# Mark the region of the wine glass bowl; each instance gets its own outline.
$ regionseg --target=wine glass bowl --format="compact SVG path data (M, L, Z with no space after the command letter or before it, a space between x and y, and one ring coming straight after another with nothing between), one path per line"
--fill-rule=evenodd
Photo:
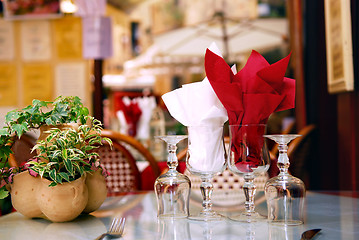
M288 169L290 164L287 152L289 142L296 138L302 136L295 134L277 134L275 135L265 135L265 137L273 140L278 144L279 154L277 164L280 171L279 175L268 180L265 186L265 194L267 199L268 213L268 219L272 224L285 225L298 225L303 224L305 194L306 192L304 183L300 179L289 174Z
M188 218L192 220L205 221L216 221L223 220L226 218L212 210L212 206L211 197L213 190L212 178L223 171L226 167L226 154L223 136L223 126L213 126L211 125L207 126L188 126L188 149L186 157L186 164L188 171L192 174L201 177L201 183L200 187L203 200L202 203L202 211L195 215L190 215Z
M243 222L252 222L266 219L255 211L254 198L256 191L256 187L254 183L254 180L258 175L267 171L269 167L270 161L269 154L264 136L263 136L266 130L266 124L248 124L246 125L230 125L229 127L230 139L228 159L228 167L233 173L244 177L244 181L243 190L246 198L245 205L245 211L238 215L230 216L231 220Z
M163 136L155 136L167 143L168 154L167 161L168 171L158 177L155 182L154 186L157 199L157 208L158 206L157 216L161 218L186 218L189 214L189 199L191 184L189 179L186 175L179 173L176 169L178 165L178 160L176 154L177 147L177 143L183 140L188 137L185 135L167 135Z

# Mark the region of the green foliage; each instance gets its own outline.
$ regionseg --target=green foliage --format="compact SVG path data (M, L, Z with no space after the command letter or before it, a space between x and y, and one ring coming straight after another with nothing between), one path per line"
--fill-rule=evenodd
M0 188L0 199L2 199L6 198L9 194L9 193L6 189L2 188Z
M88 117L83 118L87 124L79 125L78 129L67 128L62 130L58 128L53 128L46 132L49 134L46 139L38 142L32 150L38 150L38 154L37 158L41 161L35 160L28 162L28 168L39 174L42 177L44 177L52 181L51 186L55 186L64 182L65 181L72 181L80 177L86 172L94 171L91 168L99 164L99 155L92 151L102 145L102 141L106 141L111 144L111 140L100 136L102 128L100 122L92 117Z
M30 129L33 128L38 128L44 124L49 125L56 125L66 123L75 123L77 122L81 124L85 124L85 117L88 116L89 112L87 108L83 106L80 98L71 96L69 97L61 97L56 98L54 102L36 100L33 100L32 104L20 110L15 110L11 111L5 116L5 120L7 124L5 128L9 134L14 134L19 137Z
M52 181L53 186L65 181L69 182L82 175L84 172L91 171L91 167L99 164L99 157L92 150L100 145L103 140L111 142L109 139L101 139L100 134L102 129L101 122L89 116L89 110L83 106L80 98L75 96L65 97L61 96L52 101L47 101L33 100L32 104L20 110L16 109L7 113L5 117L5 126L0 131L0 170L8 166L8 160L9 156L12 152L11 148L16 138L20 138L23 134L32 129L37 129L44 125L50 125L54 126L69 123L75 123L79 124L78 129L69 129L61 130L55 127L49 131L49 135L45 141L40 141L35 147L40 153L38 157L39 161L33 161L29 162L30 169L44 177ZM0 199L5 196L6 191L3 186L0 190ZM0 180L5 179L0 175Z
M12 146L14 137L20 138L24 133L34 128L38 128L43 125L57 125L67 123L74 123L85 124L89 111L82 103L80 98L75 96L64 97L60 96L52 102L47 101L33 100L32 104L20 110L13 110L7 113L5 117L5 122L6 126L0 129L0 149L5 148L8 148L7 145ZM1 162L6 162L10 153L7 149L0 150L0 158Z

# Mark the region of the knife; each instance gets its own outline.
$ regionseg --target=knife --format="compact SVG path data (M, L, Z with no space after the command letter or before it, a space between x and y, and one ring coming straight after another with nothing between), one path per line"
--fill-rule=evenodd
M301 237L301 240L309 240L314 238L316 234L320 232L322 230L320 229L310 229L312 230L308 230L304 232L303 233Z

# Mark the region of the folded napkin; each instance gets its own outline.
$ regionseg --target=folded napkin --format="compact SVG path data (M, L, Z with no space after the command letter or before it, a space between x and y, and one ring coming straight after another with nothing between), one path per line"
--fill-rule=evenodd
M139 119L137 126L137 131L136 138L141 139L148 139L150 136L150 123L153 111L156 107L157 106L155 97L153 96L146 96L142 97L136 98L137 101L142 113Z
M118 103L120 112L117 112L117 115L120 121L124 117L126 121L126 127L128 130L127 134L131 136L136 136L137 126L137 124L141 116L142 112L140 108L136 99L131 100L127 97L122 97L124 98L120 99ZM122 124L124 124L123 121Z
M214 174L223 171L226 162L225 155L224 142L222 137L223 135L223 126L213 125L209 125L203 126L188 126L188 142L189 140L188 149L189 157L188 161L189 165L189 170L199 171L207 173L212 173Z
M295 80L284 77L289 60L290 54L283 59L271 65L257 52L253 50L246 64L240 72L234 73L222 57L209 49L207 49L205 57L205 71L210 83L218 97L226 109L228 114L230 125L261 124L266 124L271 113L292 108L295 106ZM234 151L240 156L239 148L242 143L241 137L243 134L239 125L237 131L236 143L232 141L232 146L238 150ZM253 146L259 148L258 144L254 144L259 135L264 133L258 130L249 130L254 133L247 135L253 139ZM247 171L251 171L251 166L255 167L260 160L260 156L256 156L252 162L244 163ZM253 152L260 152L258 148Z
M293 108L295 104L295 80L284 77L289 60L290 55L283 59L271 65L257 52L253 50L246 64L242 70L235 74L221 56L207 49L205 59L205 66L206 74L212 86L218 97L228 112L229 122L230 125L237 124L243 124L266 123L271 113L288 109Z
M192 144L189 146L191 153L191 166L196 169L202 171L211 171L223 165L223 158L218 158L215 156L225 156L217 151L224 151L224 149L219 147L218 142L222 139L223 125L228 119L226 111L222 104L217 97L210 84L207 78L202 81L184 85L182 87L167 93L162 96L162 98L170 114L183 125L188 127L190 140ZM212 135L207 135L206 141L196 141L196 139L203 139L202 135L206 132L191 130L191 128L196 126L207 126L212 128Z

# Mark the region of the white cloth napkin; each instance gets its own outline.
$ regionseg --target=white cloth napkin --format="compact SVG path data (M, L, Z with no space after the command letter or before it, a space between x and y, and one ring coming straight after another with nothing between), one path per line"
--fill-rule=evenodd
M191 165L191 167L198 171L215 171L223 166L224 156L224 149L219 143L222 141L223 125L228 119L227 112L213 90L207 78L206 77L203 81L184 85L180 88L167 93L162 96L162 98L172 117L173 117L182 124L188 127L190 132L189 137L190 144L189 149L191 153L189 161ZM190 130L190 126L210 126L211 130L209 132ZM219 55L221 54L216 44L212 44L209 49Z
M208 173L210 172L215 173L223 172L226 160L225 157L225 151L223 139L223 126L213 125L208 125L206 126L188 126L188 136L189 146L188 144L189 157L188 161L189 165L189 170L198 171Z
M137 101L142 112L142 113L137 126L137 132L136 137L139 139L149 139L150 135L150 123L153 111L157 105L156 102L154 95L149 97L141 97L137 98Z
M127 122L123 111L122 110L118 110L116 113L117 118L119 122L119 132L123 134L128 135L129 126ZM128 97L126 96L122 98L123 103L127 106L131 103L131 99Z
M120 110L116 112L117 120L118 118L119 127L118 131L123 134L127 135L128 133L128 129L129 127L125 118L124 114L122 110Z

